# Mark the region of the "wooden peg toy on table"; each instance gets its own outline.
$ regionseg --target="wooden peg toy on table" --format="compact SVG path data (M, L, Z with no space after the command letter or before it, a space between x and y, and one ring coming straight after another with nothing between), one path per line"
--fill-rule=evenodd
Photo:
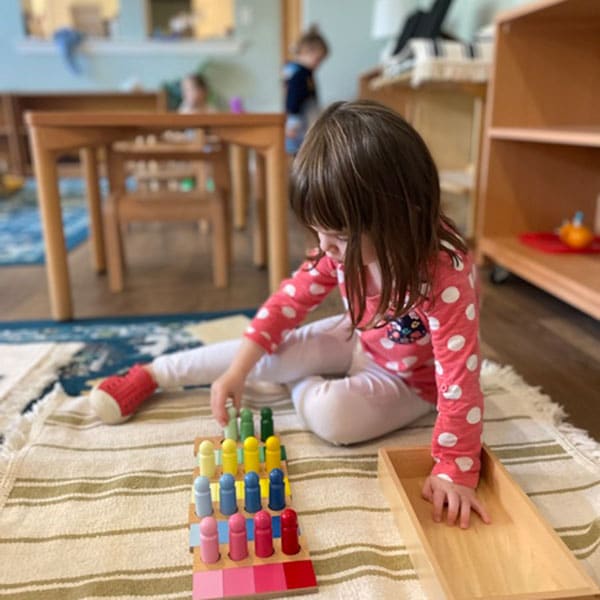
M293 507L287 468L286 450L274 432L271 408L263 408L260 412L260 442L255 436L254 417L250 409L242 409L239 422L234 408L229 414L230 418L224 432L224 438L196 439L193 451L198 465L194 469L191 501L189 507L190 549L193 553L193 600L220 598L259 598L317 590L316 577L306 541L298 524L297 514Z

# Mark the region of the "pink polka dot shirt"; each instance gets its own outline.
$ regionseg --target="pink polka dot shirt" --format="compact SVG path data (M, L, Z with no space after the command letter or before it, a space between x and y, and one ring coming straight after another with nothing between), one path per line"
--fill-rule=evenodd
M445 252L440 252L436 272L436 279L426 301L399 319L385 319L383 326L359 332L362 347L379 365L399 376L425 400L436 405L438 413L432 437L433 474L452 482L474 488L479 479L483 404L479 378L480 362L478 331L478 306L475 279L475 268L469 256L461 255L453 259ZM308 312L322 302L326 295L337 286L347 307L343 265L325 255L315 266L306 263L288 279L282 282L279 289L260 308L245 335L271 353L275 352L286 333L302 322ZM378 296L368 297L364 323L374 315L378 304Z

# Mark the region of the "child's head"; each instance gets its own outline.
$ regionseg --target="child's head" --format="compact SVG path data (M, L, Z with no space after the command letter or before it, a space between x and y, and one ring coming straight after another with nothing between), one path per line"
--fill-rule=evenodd
M319 65L327 56L329 51L328 44L320 32L317 26L313 25L300 37L295 46L295 54L297 61L312 70L316 69Z
M206 80L200 74L189 74L182 79L181 86L182 99L185 105L192 107L201 107L206 103L208 95L208 86Z
M436 167L427 146L417 132L401 117L392 110L372 101L336 102L328 107L310 129L293 164L291 176L291 204L301 223L314 230L340 233L341 241L346 241L344 254L345 280L352 318L355 325L362 319L366 300L366 283L363 265L373 258L362 256L367 247L377 260L382 276L382 288L378 314L383 315L390 305L395 307L395 317L422 301L433 275L432 266L439 251L451 245L465 252L465 247L450 221L441 214L439 181Z

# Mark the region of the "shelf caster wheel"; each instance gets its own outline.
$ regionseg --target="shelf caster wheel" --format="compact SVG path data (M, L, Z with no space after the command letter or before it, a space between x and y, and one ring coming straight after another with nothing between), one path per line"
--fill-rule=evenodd
M494 266L490 274L490 281L497 285L504 283L510 276L510 272L502 267L498 266Z

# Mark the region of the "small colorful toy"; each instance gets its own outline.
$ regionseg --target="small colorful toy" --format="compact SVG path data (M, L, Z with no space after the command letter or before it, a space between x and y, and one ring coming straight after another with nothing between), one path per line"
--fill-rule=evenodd
M273 433L272 409L262 408L260 416L261 442L254 435L254 419L251 411L243 408L238 429L237 416L232 412L223 438L195 439L194 454L197 460L189 509L190 549L193 554L193 600L224 598L253 598L316 591L317 582L306 541L299 528L297 515L291 506L291 493L287 472L287 460L285 448Z
M594 239L594 234L589 228L583 225L583 220L584 216L582 211L577 211L572 221L565 221L558 230L559 239L568 246L575 249L584 249L591 245L591 244Z

